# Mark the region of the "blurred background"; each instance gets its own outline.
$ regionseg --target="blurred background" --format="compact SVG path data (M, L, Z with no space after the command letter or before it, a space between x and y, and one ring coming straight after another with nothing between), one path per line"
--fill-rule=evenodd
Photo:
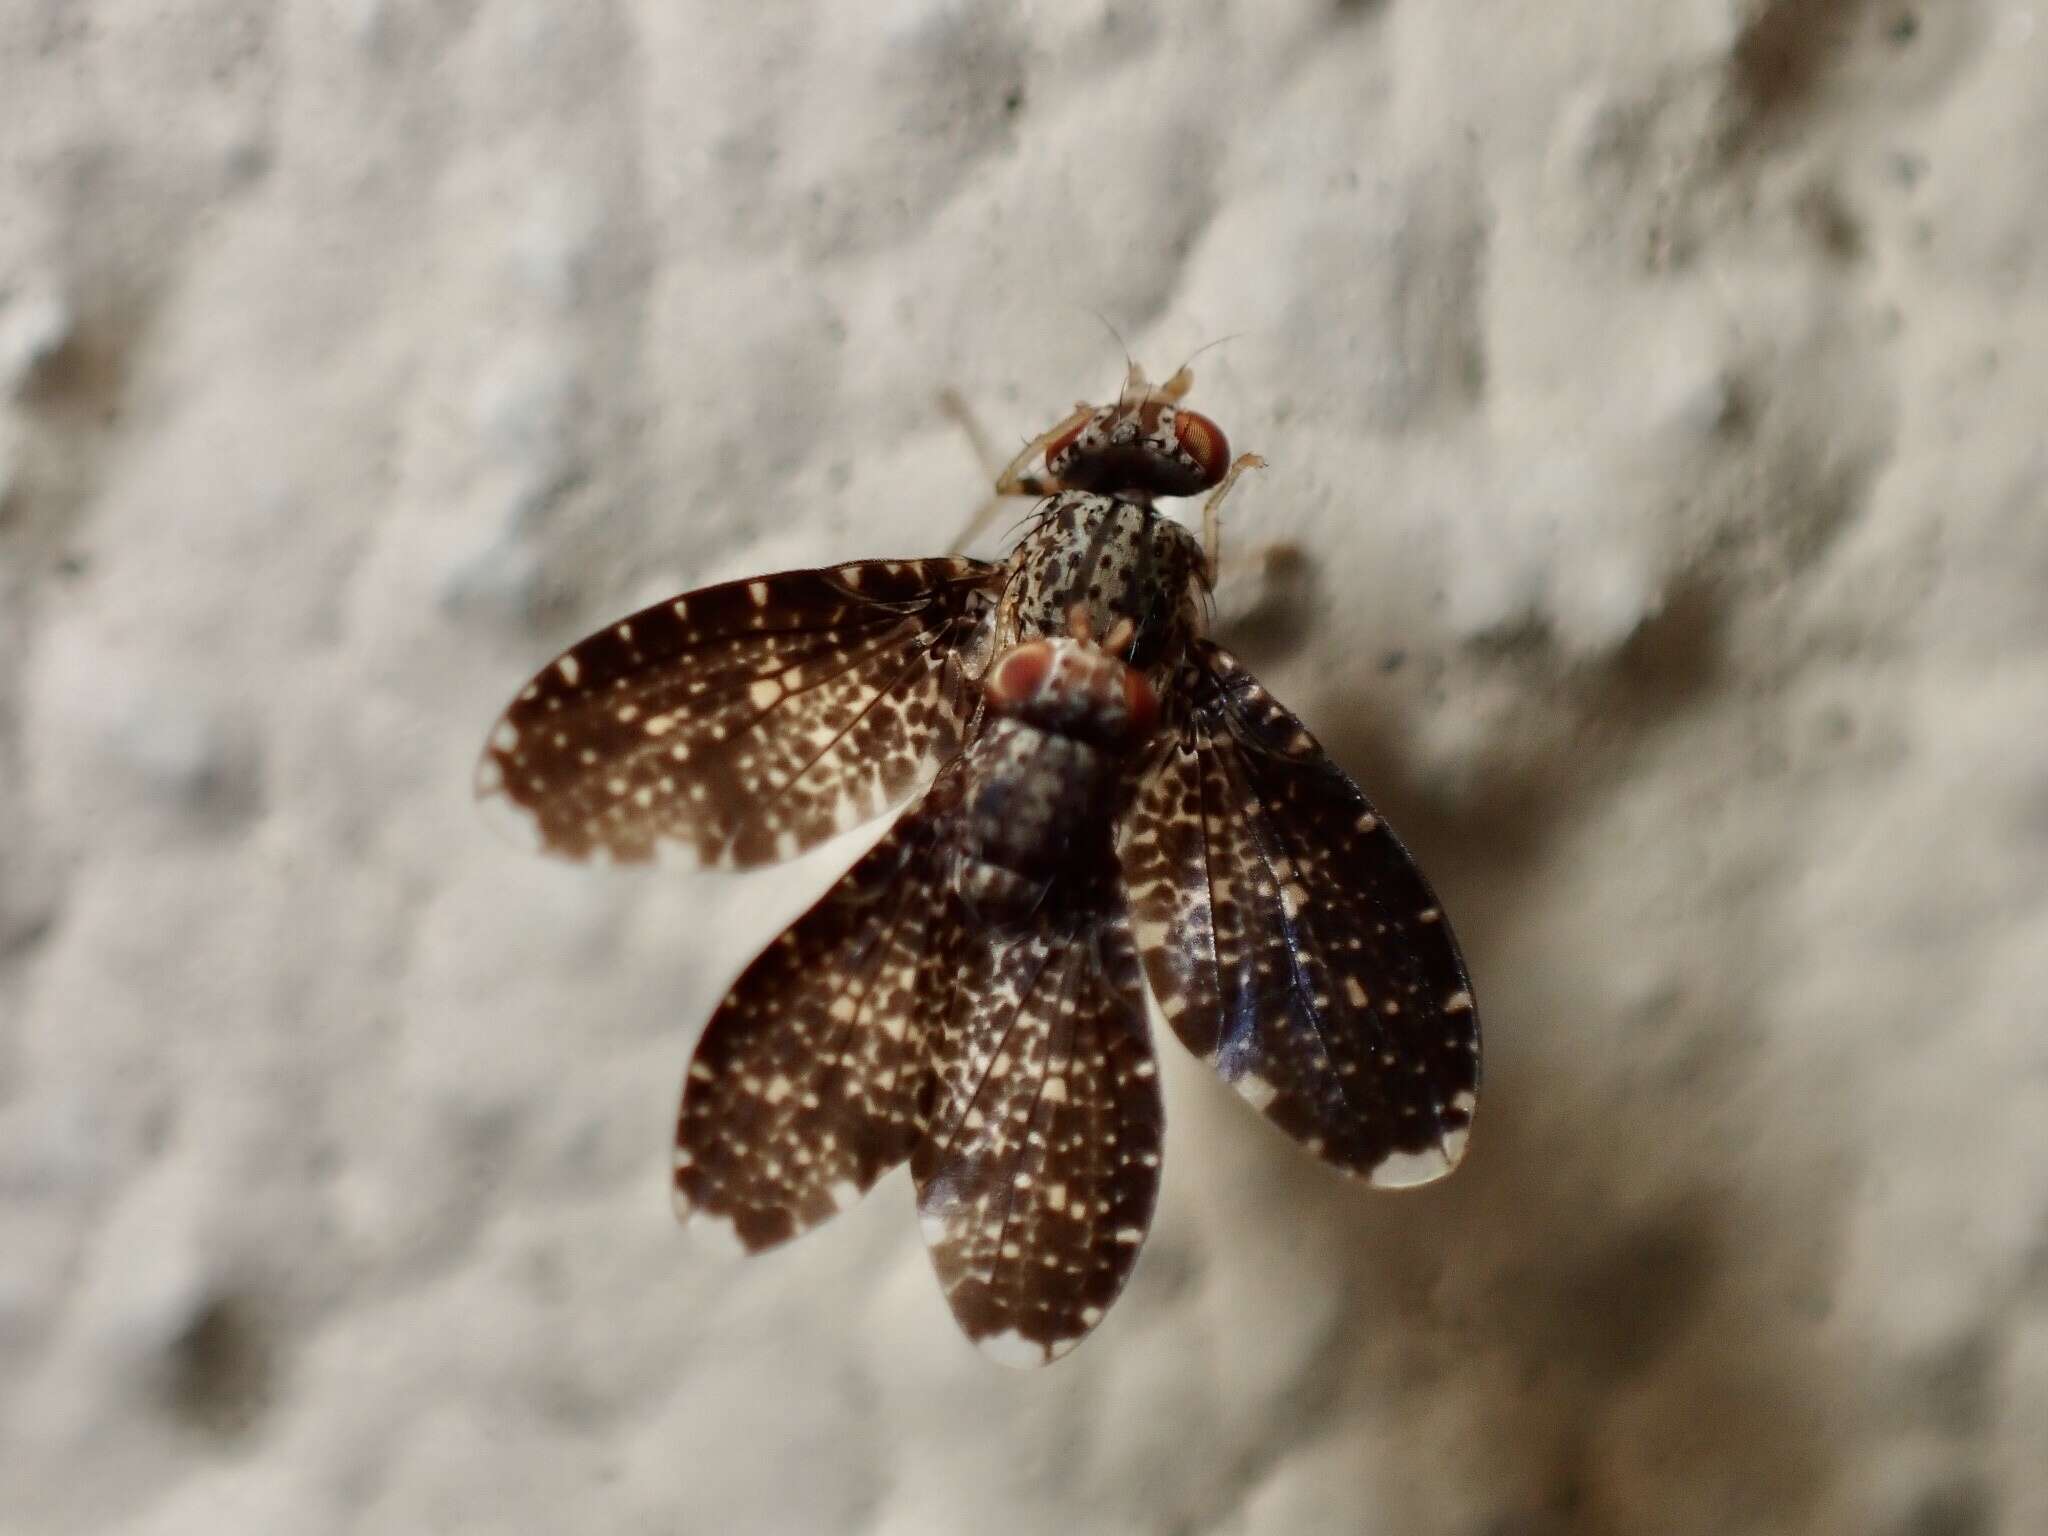
M2018 0L1403 0L719 7L648 0L6 0L0 47L0 1531L27 1533L345 1532L1800 1533L1995 1536L2048 1531L2048 512L2048 13ZM1293 1150L1165 1040L1170 1136L1155 1234L1121 1305L1075 1357L1036 1375L990 1367L957 1336L927 1266L902 1176L804 1242L746 1263L692 1244L667 1209L673 1102L696 1031L738 968L855 855L861 838L744 878L584 871L503 847L470 805L471 765L497 710L560 645L648 600L759 570L944 549L987 481L937 393L956 388L1005 444L1114 389L1124 360L1099 311L1159 377L1203 344L1195 403L1272 464L1232 500L1230 541L1297 552L1227 574L1222 633L1359 778L1417 851L1463 936L1487 1030L1487 1092L1458 1176L1402 1197L1352 1187Z

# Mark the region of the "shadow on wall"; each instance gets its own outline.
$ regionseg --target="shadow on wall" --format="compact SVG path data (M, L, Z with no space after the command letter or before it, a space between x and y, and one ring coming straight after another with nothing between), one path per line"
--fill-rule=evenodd
M1558 888L1550 857L1578 818L1631 772L1646 742L1713 696L1722 679L1729 596L1703 587L1673 593L1658 616L1602 668L1562 679L1540 636L1508 636L1476 664L1517 667L1531 688L1552 688L1550 729L1454 809L1395 767L1386 658L1361 658L1344 702L1317 705L1325 743L1407 838L1457 921L1489 1028L1486 1086L1470 1159L1451 1181L1408 1196L1369 1194L1334 1177L1256 1126L1222 1129L1239 1105L1187 1106L1247 1167L1242 1240L1288 1254L1342 1301L1310 1370L1246 1460L1255 1527L1296 1513L1260 1502L1263 1476L1319 1443L1313 1510L1371 1510L1370 1530L1466 1529L1490 1532L1682 1532L1797 1528L1824 1502L1836 1476L1827 1433L1833 1392L1854 1373L1819 1337L1841 1210L1823 1136L1794 1140L1761 1179L1747 1043L1758 1036L1741 970L1624 1009L1566 948L1588 919L1539 910ZM1255 670L1292 637L1254 613L1225 636Z
M1309 1273L1305 1288L1341 1297L1308 1372L1247 1456L1246 1486L1320 1441L1324 1481L1312 1505L1376 1510L1375 1530L1466 1529L1444 1513L1467 1511L1474 1531L1610 1533L1799 1529L1836 1478L1825 1426L1855 1362L1831 1358L1821 1332L1842 1209L1825 1157L1773 1167L1769 1182L1744 1178L1757 1156L1740 1116L1716 1108L1740 1097L1747 1018L1716 1014L1726 998L1658 998L1623 1028L1689 1044L1642 1071L1614 1059L1579 1017L1587 990L1562 957L1546 974L1488 962L1507 948L1496 923L1530 894L1511 872L1487 901L1461 904L1479 974L1494 977L1490 1071L1471 1156L1452 1180L1408 1195L1367 1192L1332 1175L1249 1122L1226 1094L1194 1110L1195 1134L1246 1165L1232 1240L1284 1253Z

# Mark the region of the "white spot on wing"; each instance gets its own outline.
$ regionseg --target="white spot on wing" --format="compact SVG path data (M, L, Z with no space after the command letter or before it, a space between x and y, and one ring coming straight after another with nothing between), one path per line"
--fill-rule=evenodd
M1469 1134L1469 1127L1462 1127L1446 1132L1442 1139L1442 1148L1446 1163L1445 1173L1449 1172L1457 1166L1464 1154Z
M1048 1360L1048 1351L1012 1329L976 1340L977 1346L992 1360L1007 1367L1023 1369L1036 1368Z
M1457 1159L1457 1153L1449 1145L1455 1139L1458 1150L1462 1150L1463 1132L1445 1138L1445 1146L1414 1153L1392 1152L1370 1171L1368 1177L1372 1185L1383 1188L1410 1188L1433 1182L1451 1171Z
M1278 1088L1268 1081L1256 1076L1248 1075L1237 1080L1234 1086L1254 1108L1263 1112L1278 1096Z
M653 858L657 866L665 869L688 870L698 870L703 866L697 850L694 845L672 837L658 837L653 844Z
M573 686L580 680L580 664L574 655L565 655L556 662L556 669L564 681Z
M1462 1160L1468 1140L1472 1114L1476 1106L1475 1094L1466 1090L1461 1090L1452 1097L1449 1108L1462 1114L1466 1123L1445 1133L1442 1138L1443 1151L1447 1161L1447 1172Z
M743 1256L748 1251L731 1220L709 1214L690 1206L678 1190L676 1196L677 1213L691 1242L709 1250Z

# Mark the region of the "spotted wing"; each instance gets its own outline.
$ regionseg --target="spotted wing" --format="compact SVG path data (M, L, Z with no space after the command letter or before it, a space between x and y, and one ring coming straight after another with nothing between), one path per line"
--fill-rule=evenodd
M1143 778L1124 818L1119 851L1147 979L1167 1019L1183 1041L1281 1129L1339 1168L1384 1187L1421 1184L1451 1171L1463 1153L1479 1081L1479 1030L1468 973L1435 896L1412 858L1356 786L1298 721L1225 651L1200 641L1185 672L1191 705L1187 725Z
M584 639L537 675L506 710L479 763L477 793L549 852L637 863L659 854L706 865L749 866L783 858L878 815L922 787L957 750L976 701L969 681L980 669L999 568L960 557L919 561L865 562L728 583L655 605Z
M676 1140L674 1194L678 1217L697 1224L728 1223L745 1250L760 1251L794 1237L850 1204L907 1156L923 1131L928 1093L928 1029L946 989L938 958L955 952L947 927L958 919L941 871L947 778L744 971L707 1025L687 1073Z
M1149 1226L1157 1189L1163 1115L1137 963L1119 898L1106 833L1098 855L1054 884L1027 930L1005 933L963 925L956 933L955 987L937 1030L929 1129L911 1156L923 1230L942 1287L961 1329L994 1360L1021 1367L1046 1363L1073 1348L1100 1320L1127 1280Z

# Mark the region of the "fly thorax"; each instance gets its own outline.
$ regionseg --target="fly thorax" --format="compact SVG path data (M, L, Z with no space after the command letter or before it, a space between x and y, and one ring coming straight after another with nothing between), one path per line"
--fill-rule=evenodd
M1148 675L1162 662L1170 664L1200 632L1203 559L1199 539L1143 501L1112 495L1071 491L1054 495L1040 521L1014 552L1013 607L1017 639L1067 635L1077 604L1087 616L1089 634L1108 635L1122 619L1134 626L1126 658Z

